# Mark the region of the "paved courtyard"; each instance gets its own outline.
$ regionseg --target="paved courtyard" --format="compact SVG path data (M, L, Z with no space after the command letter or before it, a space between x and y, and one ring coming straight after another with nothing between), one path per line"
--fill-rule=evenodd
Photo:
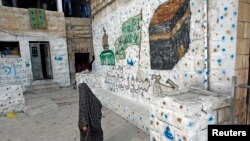
M72 88L63 88L58 91L52 93L44 94L26 95L25 98L28 105L29 105L30 101L37 99L41 104L43 99L50 99L58 105L57 111L55 110L31 116L25 113L18 113L16 119L8 119L5 117L0 117L0 140L3 141L79 141L79 131L77 126L78 118L78 92ZM102 127L104 131L104 141L149 141L149 136L134 126L130 124L125 120L111 111L104 107L103 109Z

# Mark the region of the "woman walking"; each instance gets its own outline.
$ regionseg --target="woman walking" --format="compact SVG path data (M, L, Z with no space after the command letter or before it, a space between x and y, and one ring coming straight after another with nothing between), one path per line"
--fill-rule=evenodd
M90 89L86 83L82 83L78 85L79 91L79 120L78 125L80 132L80 140L83 141L103 141L103 131L101 127L101 122L102 112L101 114L102 105L101 103L93 93Z

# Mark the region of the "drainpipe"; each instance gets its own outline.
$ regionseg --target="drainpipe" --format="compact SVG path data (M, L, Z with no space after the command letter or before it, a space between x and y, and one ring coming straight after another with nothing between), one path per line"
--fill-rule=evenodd
M210 72L209 72L210 70L209 65L210 67L209 63L210 59L209 61L209 35L208 14L208 0L204 0L204 16L205 14L204 19L203 25L204 31L204 45L205 61L205 88L206 90L210 90L209 85L209 76Z

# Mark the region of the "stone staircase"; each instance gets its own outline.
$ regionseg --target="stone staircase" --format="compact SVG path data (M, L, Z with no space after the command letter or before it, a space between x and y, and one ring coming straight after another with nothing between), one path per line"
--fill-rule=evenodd
M30 94L40 94L49 93L54 91L58 91L60 88L59 84L58 84L55 82L51 80L37 80L39 81L35 81L31 83L30 92Z

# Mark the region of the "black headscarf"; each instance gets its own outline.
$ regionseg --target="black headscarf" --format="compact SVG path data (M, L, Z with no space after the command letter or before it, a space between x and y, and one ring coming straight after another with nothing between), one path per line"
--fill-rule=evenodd
M101 122L102 112L101 114L102 105L100 101L98 99L93 93L86 83L82 83L78 85L79 91L79 120L78 125L81 132L81 141L88 141L91 139L95 140L96 141L103 141L103 132L101 126ZM88 132L87 134L82 132L82 128L85 126L88 126Z

